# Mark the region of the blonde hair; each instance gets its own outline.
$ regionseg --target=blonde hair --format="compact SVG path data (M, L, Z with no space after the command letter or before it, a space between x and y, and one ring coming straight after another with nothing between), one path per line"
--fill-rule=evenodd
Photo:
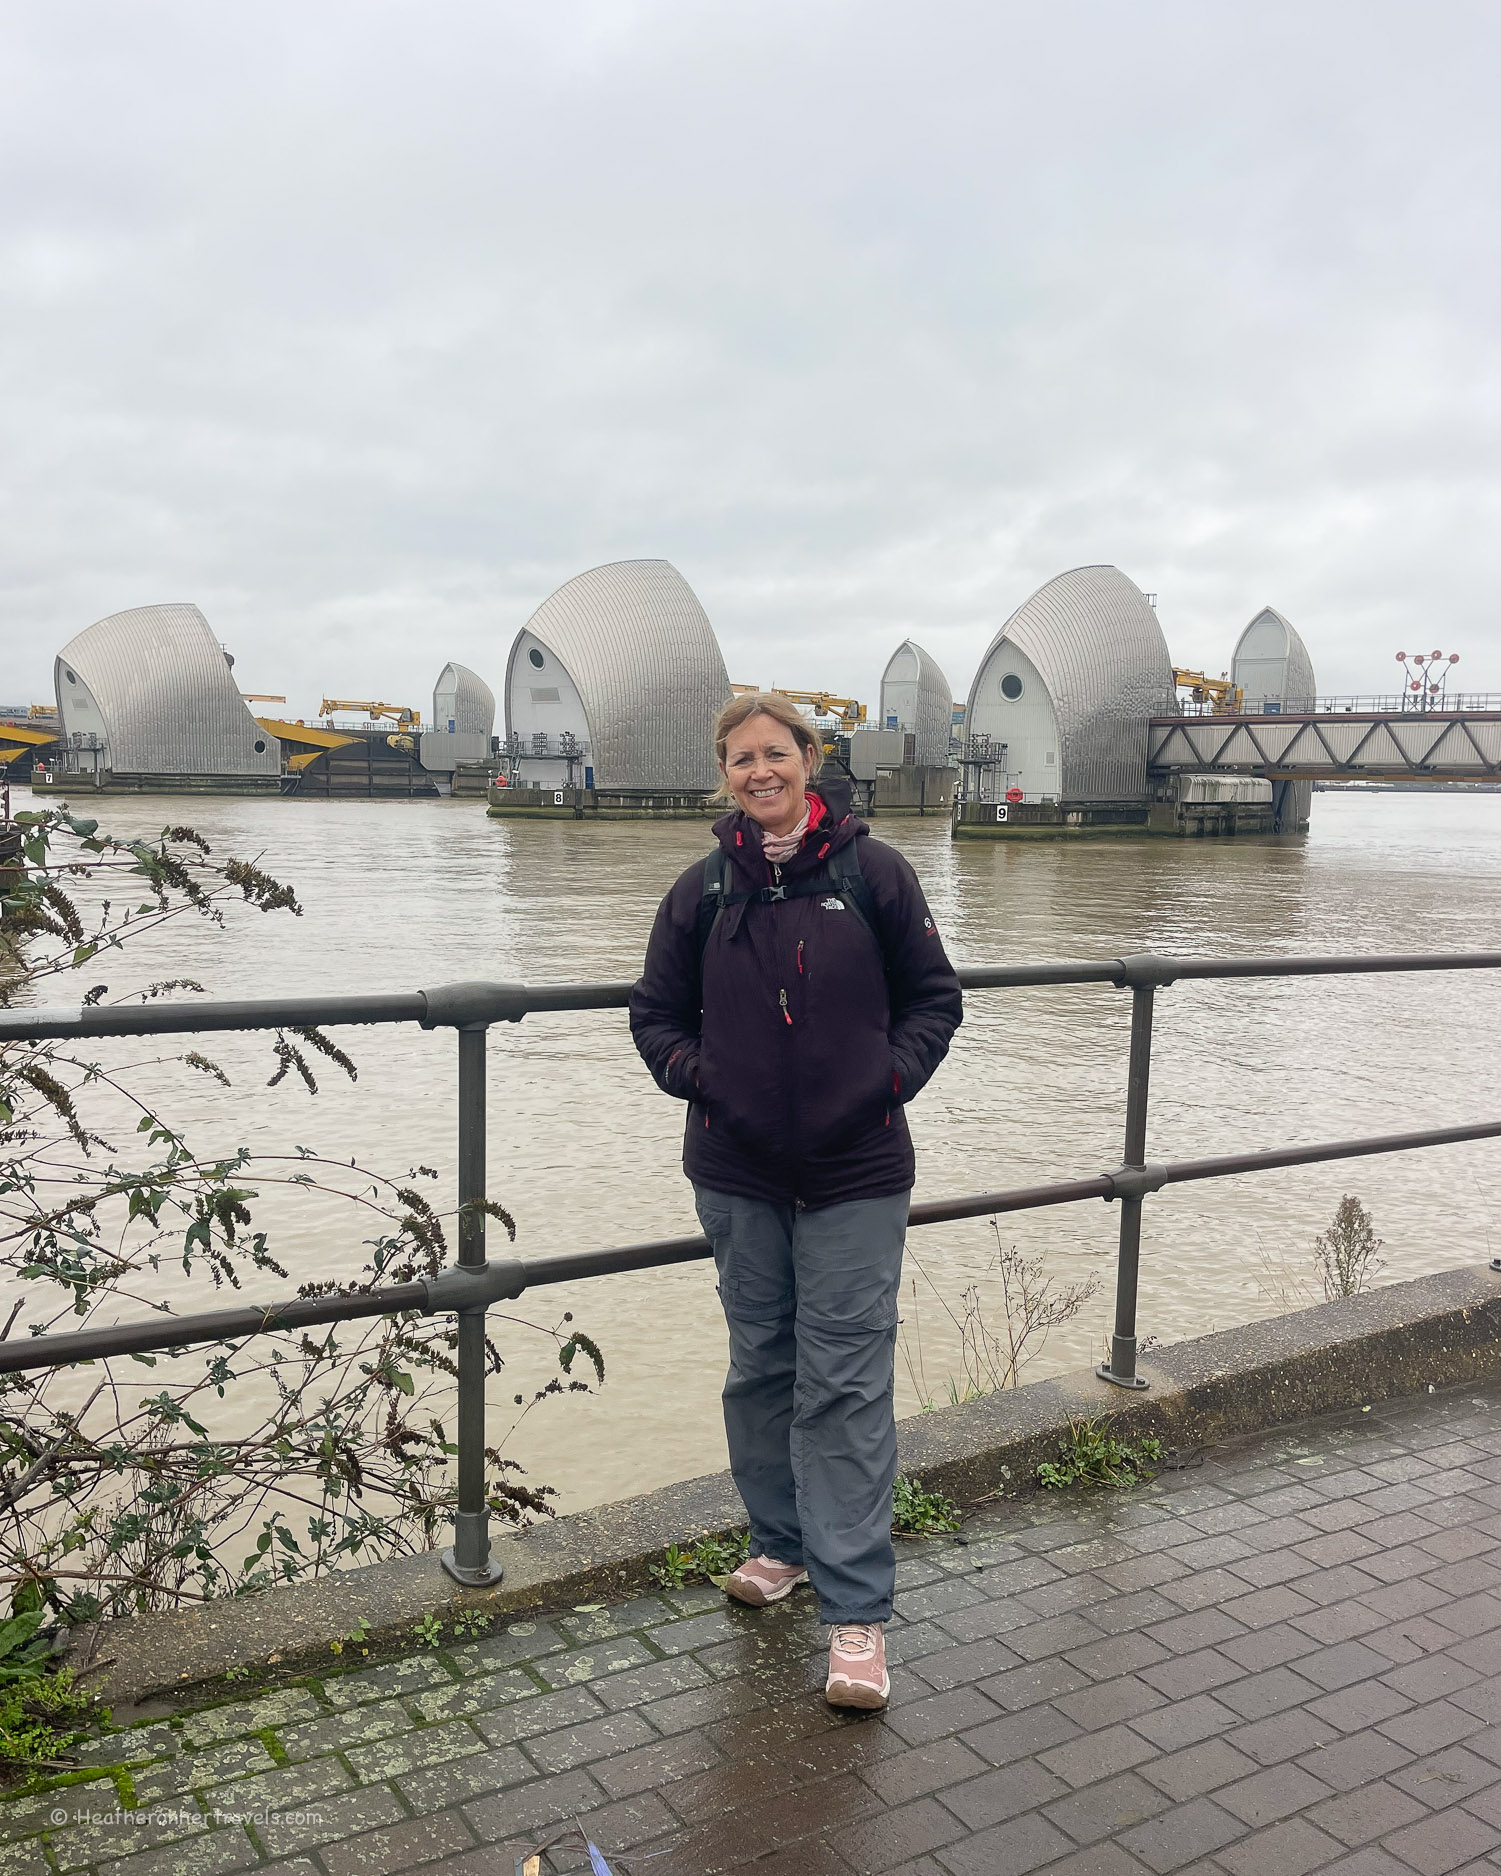
M721 771L721 781L709 799L728 803L734 800L725 772L728 735L757 715L765 714L789 730L805 758L810 751L815 758L809 775L816 773L823 760L823 746L811 725L791 700L777 693L747 692L734 696L722 709L716 721L714 735L715 756Z

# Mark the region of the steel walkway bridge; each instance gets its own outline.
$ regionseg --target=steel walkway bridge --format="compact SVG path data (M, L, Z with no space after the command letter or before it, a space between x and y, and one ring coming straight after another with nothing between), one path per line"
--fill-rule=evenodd
M1149 728L1148 768L1155 773L1249 773L1269 777L1274 783L1336 779L1454 783L1501 780L1501 699L1485 698L1485 706L1415 712L1394 708L1323 705L1275 714L1163 715L1152 717Z

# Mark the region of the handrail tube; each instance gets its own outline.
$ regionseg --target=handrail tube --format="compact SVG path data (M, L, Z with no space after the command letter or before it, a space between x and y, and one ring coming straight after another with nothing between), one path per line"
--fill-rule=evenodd
M114 1325L0 1343L0 1374L126 1354L150 1352L336 1321L444 1307L440 1298L430 1298L428 1279L374 1290ZM1501 1120L1168 1163L1148 1169L1166 1185L1501 1136ZM517 1267L527 1288L700 1260L712 1254L708 1240L700 1234L585 1252L562 1253L506 1264L505 1271L513 1294ZM918 1203L911 1207L907 1224L912 1227L1116 1196L1116 1175L1105 1173L1077 1180ZM498 1285L503 1278L498 1266L490 1264Z
M307 1299L71 1331L0 1344L0 1374L116 1355L151 1352L322 1322L442 1307L441 1293L434 1299L427 1280L349 1295ZM708 1239L700 1234L585 1252L572 1252L516 1261L523 1289L704 1259L712 1254ZM1109 1174L1082 1180L921 1203L910 1208L909 1225L916 1226L1111 1196Z
M1301 1147L1295 1146L1242 1154L1213 1156L1168 1164L1164 1167L1164 1185L1233 1176L1244 1173L1390 1153L1501 1136L1501 1120L1453 1127L1423 1130Z
M529 986L526 991L529 1013L571 1012L626 1007L634 985L630 982L607 982L591 984Z
M53 1005L0 1011L0 1042L185 1033L213 1030L293 1028L421 1022L426 1006L423 991L352 995L209 1000L196 1004L164 1002L132 1006Z
M1253 977L1387 974L1397 972L1501 968L1501 952L1450 954L1384 954L1295 958L1257 957L1224 959L1188 958L1167 960L1178 979L1227 980Z
M711 1247L705 1235L697 1234L592 1251L559 1253L523 1261L528 1287L569 1281L583 1277L624 1273L702 1259L711 1255Z
M53 1039L414 1022L427 1027L473 1024L472 1004L446 1007L443 999L456 990L491 996L497 1014L489 1020L515 1020L526 1013L557 1013L626 1007L633 986L625 981L528 986L494 983L359 995L208 1000L197 1004L169 1002L132 1006L58 1005L0 1011L0 1043ZM1252 957L1223 959L1145 954L1134 958L957 967L962 990L1063 986L1095 983L1125 986L1146 971L1157 981L1379 974L1501 968L1501 952L1462 953Z
M131 1354L148 1353L209 1342L237 1340L255 1334L424 1309L427 1287L420 1281L360 1293L326 1295L174 1317L158 1316L144 1320L0 1342L0 1374Z
M567 1252L523 1261L528 1288L693 1261L712 1255L708 1238L700 1234L585 1252ZM908 1228L1097 1199L1113 1197L1110 1173L1087 1178L952 1198L922 1201L910 1206Z
M1062 960L1043 964L1009 964L955 967L962 990L1064 986L1096 983L1108 985L1115 983L1120 973L1120 961Z
M1109 1173L1084 1178L945 1200L923 1201L911 1206L908 1224L918 1226L989 1215L1041 1208L1095 1198L1108 1199L1111 1195Z

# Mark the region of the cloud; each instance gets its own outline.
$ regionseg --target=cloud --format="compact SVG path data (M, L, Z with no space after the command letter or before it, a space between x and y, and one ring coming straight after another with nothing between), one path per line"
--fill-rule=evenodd
M1176 658L1222 669L1241 623L1269 601L1299 624L1326 690L1376 689L1409 639L1460 650L1466 686L1499 688L1496 265L1491 185L1500 140L1488 92L1501 30L1488 5L1274 0L1254 8L993 0L625 4L157 3L62 0L10 13L0 101L6 184L0 383L11 437L1 611L6 700L45 696L55 648L104 612L167 598L200 603L254 687L312 706L324 690L423 699L449 656L498 680L513 632L556 584L590 564L641 554L673 559L705 601L735 677L873 694L886 653L910 631L963 688L997 624L1037 585L1070 564L1112 560L1154 592Z

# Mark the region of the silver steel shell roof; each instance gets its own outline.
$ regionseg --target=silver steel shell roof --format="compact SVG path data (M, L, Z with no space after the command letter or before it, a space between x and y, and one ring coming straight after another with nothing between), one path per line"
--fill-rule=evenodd
M1146 764L1148 718L1174 690L1173 666L1155 610L1131 580L1112 565L1079 567L1055 577L1026 600L997 632L979 666L968 700L967 715L972 721L977 697L995 649L1008 639L1032 662L1047 688L1059 728L1059 793L1064 801L1144 801L1148 795Z
M953 712L953 699L950 685L940 666L921 646L908 638L893 654L882 677L883 709L886 682L894 676L894 668L905 652L915 655L917 669L915 706L911 726L916 738L915 762L921 766L945 766L949 763ZM897 681L911 681L903 673Z
M55 682L64 743L76 732L91 734L104 744L108 768L119 773L230 775L278 774L281 766L280 743L260 728L241 696L229 662L202 612L192 604L160 604L129 610L101 619L67 643L56 660Z
M451 662L445 666L434 687L433 725L436 730L446 731L449 718L453 717L455 734L476 733L488 738L493 732L496 711L495 698L489 686L475 672L460 664ZM444 707L441 699L452 699L452 709Z
M682 575L666 560L633 560L596 567L569 580L538 608L523 628L551 650L574 683L587 715L595 787L640 790L711 790L720 781L712 747L715 718L732 693L726 667L707 615ZM513 676L521 633L508 658L505 690L507 735L511 734Z
M1248 708L1256 702L1269 700L1290 703L1305 703L1311 708L1316 696L1316 679L1310 655L1300 635L1287 618L1271 606L1261 609L1248 623L1237 642L1231 668L1234 674L1236 663L1242 659L1251 634L1266 623L1281 627L1284 636L1284 677L1280 689L1268 692L1264 686L1255 686L1258 695L1253 698L1250 687L1245 694Z

